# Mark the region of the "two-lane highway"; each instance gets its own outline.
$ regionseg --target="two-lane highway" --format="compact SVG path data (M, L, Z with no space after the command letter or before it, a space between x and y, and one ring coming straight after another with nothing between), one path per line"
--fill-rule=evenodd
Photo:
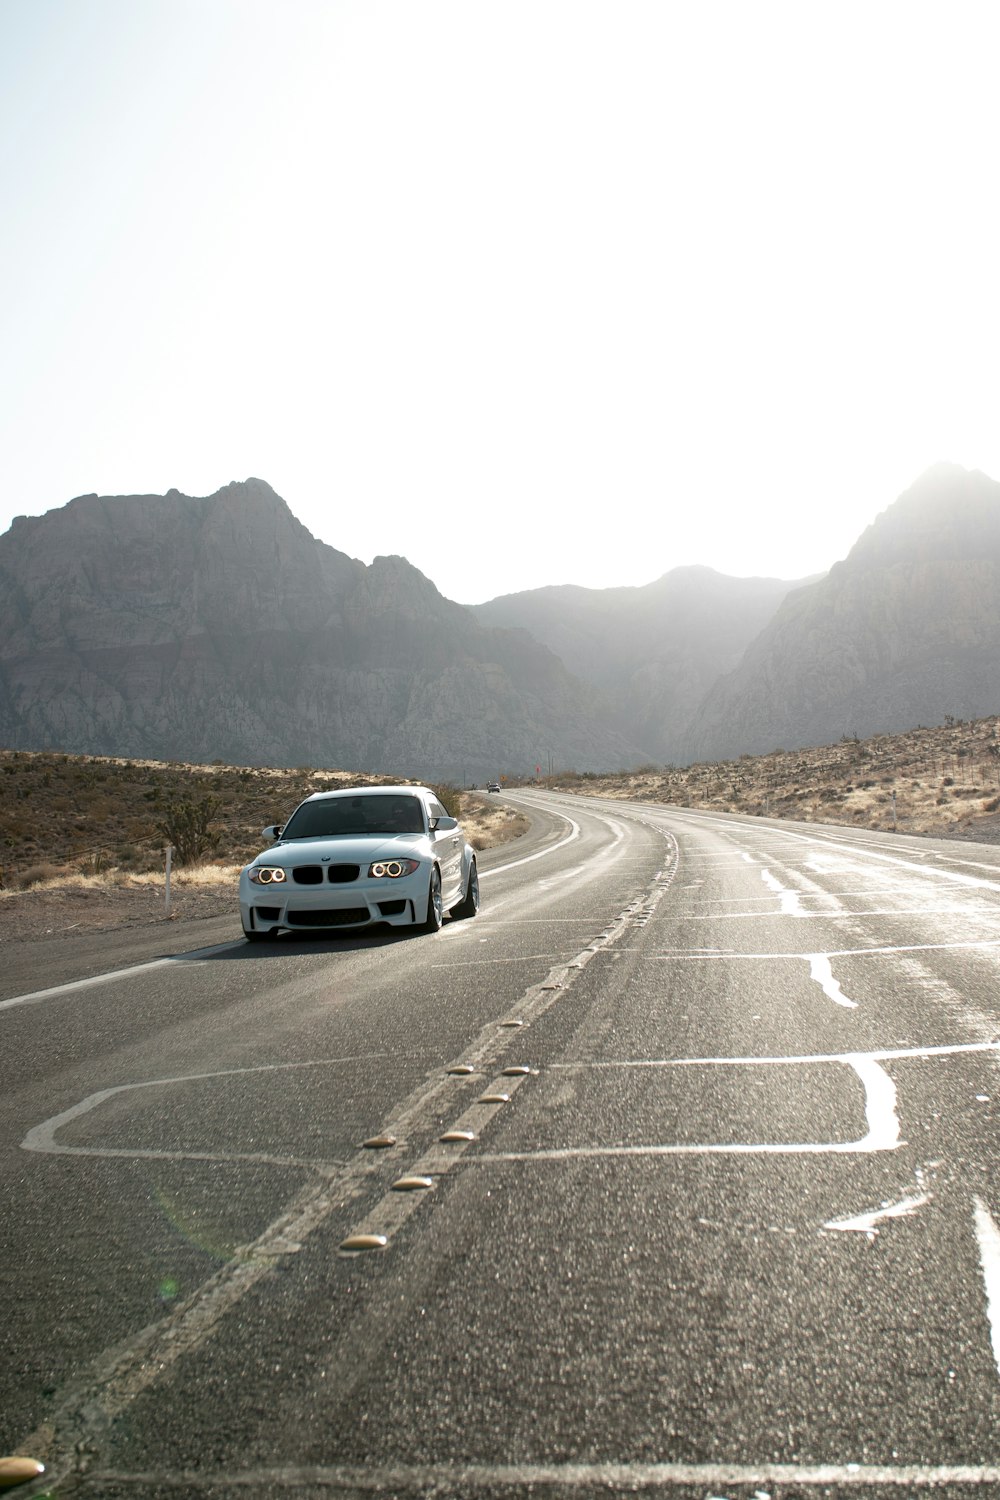
M177 962L134 952L118 974L45 972L1 1001L4 1333L0 1451L35 1451L49 1463L52 1492L114 1497L371 1494L457 1496L625 1493L744 1497L1000 1493L1000 1175L995 1136L1000 1020L1000 850L532 792L517 795L538 821L535 837L483 861L483 913L431 937L280 941L251 949L213 929L209 948Z

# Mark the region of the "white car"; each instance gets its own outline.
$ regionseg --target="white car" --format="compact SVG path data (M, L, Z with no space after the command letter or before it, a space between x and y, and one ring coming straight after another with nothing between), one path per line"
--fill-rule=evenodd
M431 790L421 786L384 786L347 789L314 794L298 805L284 826L273 825L262 832L275 843L240 871L240 906L242 926L248 942L275 935L279 929L318 931L385 924L434 932L441 928L446 912L456 919L475 916L479 908L479 885L475 852L466 841L460 827Z

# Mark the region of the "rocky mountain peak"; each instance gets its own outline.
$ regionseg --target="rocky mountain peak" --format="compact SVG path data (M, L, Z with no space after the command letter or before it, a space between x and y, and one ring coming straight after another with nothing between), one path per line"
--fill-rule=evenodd
M380 557L369 568L313 537L268 483L252 478L229 484L212 496L85 496L0 536L0 742L10 747L273 765L316 765L446 779L495 776L501 768L522 769L550 751L565 763L588 767L633 763L641 754L616 728L599 721L587 693L551 652L513 632L481 626L465 608L443 598L431 581L400 556Z
M971 471L953 463L938 463L931 467L866 529L841 566L847 569L886 567L909 563L981 558L985 552L1000 559L1000 484L978 471Z

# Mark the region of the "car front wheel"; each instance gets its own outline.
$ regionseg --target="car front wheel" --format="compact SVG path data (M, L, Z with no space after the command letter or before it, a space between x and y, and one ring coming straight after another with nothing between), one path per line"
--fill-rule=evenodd
M442 927L444 916L440 870L435 866L431 872L426 915L421 929L426 932L436 932Z

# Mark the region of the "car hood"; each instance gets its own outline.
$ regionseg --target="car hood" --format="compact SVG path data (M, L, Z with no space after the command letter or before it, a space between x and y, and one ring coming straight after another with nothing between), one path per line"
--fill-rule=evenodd
M325 863L343 864L354 863L361 865L377 860L395 857L428 858L430 853L429 841L425 835L391 835L377 834L328 838L281 841L258 855L251 863L278 866L289 868L301 865Z

